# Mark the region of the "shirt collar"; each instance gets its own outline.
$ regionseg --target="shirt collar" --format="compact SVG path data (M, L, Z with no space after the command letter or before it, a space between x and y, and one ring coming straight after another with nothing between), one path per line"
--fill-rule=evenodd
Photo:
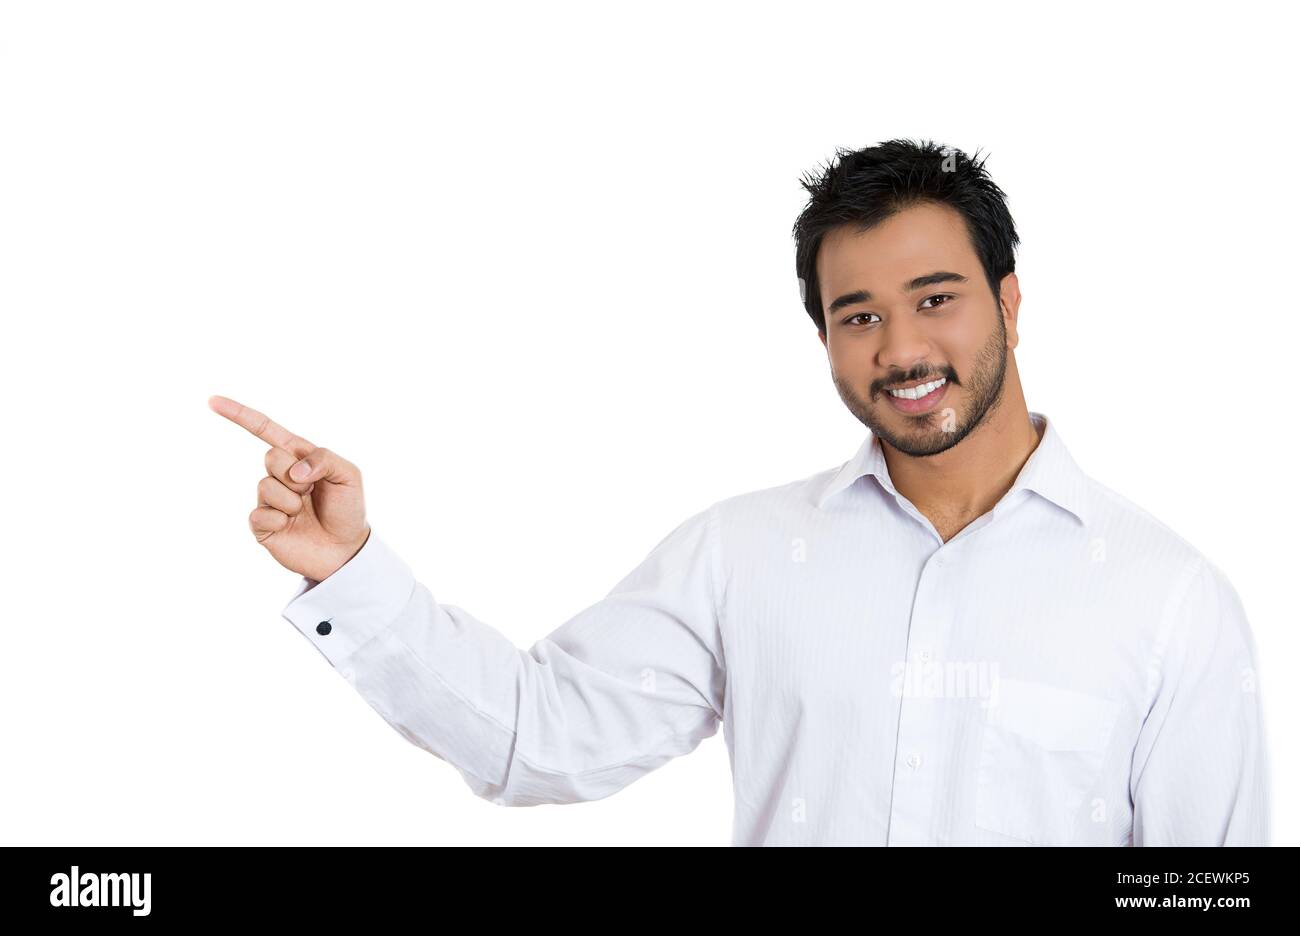
M1082 523L1087 524L1087 494L1086 477L1067 450L1052 421L1044 414L1030 411L1031 422L1043 433L1040 441L1024 465L1004 500L1019 489L1031 490L1074 515ZM885 489L896 496L901 496L892 483L878 438L870 432L854 456L831 477L824 487L817 501L818 508L823 507L829 500L865 475L874 475Z

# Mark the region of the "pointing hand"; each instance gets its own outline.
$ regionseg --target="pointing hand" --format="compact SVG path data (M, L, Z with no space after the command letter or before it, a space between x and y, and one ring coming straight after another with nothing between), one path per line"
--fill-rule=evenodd
M283 567L316 581L324 580L358 553L369 537L370 529L366 521L360 469L328 449L318 447L293 434L263 414L226 397L212 395L207 402L210 408L271 445L265 457L267 475L258 483L258 505L249 516L249 525L255 537Z

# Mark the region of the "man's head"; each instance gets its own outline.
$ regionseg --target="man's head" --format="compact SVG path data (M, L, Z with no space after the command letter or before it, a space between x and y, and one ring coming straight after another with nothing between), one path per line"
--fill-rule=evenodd
M1017 343L1016 316L1020 299L1014 268L1014 250L1019 241L1002 192L978 164L958 151L935 144L895 140L868 149L844 153L820 176L802 181L812 197L795 225L797 271L808 311L828 352L834 383L849 410L875 434L901 452L916 456L931 455L955 446L1001 402L1008 355ZM908 387L946 380L930 394ZM903 386L903 399L888 391Z

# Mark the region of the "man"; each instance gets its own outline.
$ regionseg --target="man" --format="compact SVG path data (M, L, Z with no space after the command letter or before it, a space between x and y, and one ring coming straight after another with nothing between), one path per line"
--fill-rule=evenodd
M1269 839L1267 764L1252 637L1241 602L1222 572L1174 532L1079 470L1050 419L1026 408L1015 357L1020 296L1013 264L1017 237L1001 191L977 161L937 144L896 140L839 157L805 187L811 196L795 227L797 276L842 401L870 432L850 461L802 480L718 501L679 524L610 593L524 652L457 605L440 603L365 522L360 473L354 464L222 396L209 405L271 445L250 527L276 560L305 577L283 612L388 722L413 743L454 765L475 794L509 806L605 798L723 728L734 771L734 844L1239 844Z

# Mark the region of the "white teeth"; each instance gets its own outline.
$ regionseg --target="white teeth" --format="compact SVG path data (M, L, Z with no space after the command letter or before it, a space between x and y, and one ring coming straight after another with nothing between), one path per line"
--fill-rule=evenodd
M908 399L918 399L932 392L946 383L946 378L942 378L937 380L911 388L900 390L890 390L888 391L892 396Z

